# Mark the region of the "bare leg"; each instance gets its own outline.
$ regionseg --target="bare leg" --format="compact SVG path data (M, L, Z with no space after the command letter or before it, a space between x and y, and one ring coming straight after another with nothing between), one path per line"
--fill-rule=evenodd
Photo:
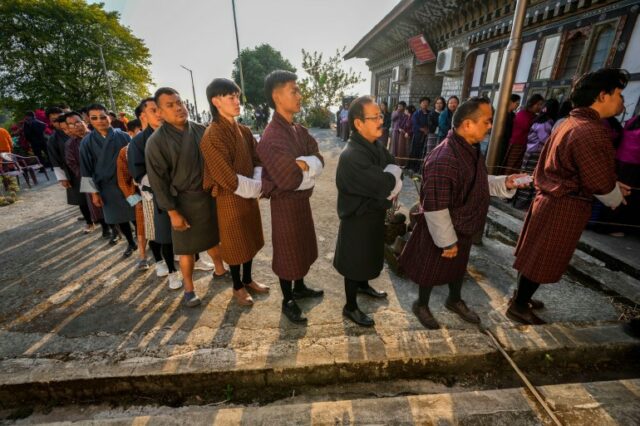
M220 252L219 244L207 250L207 252L212 259L214 264L214 273L217 275L222 275L225 271L224 266Z
M194 291L193 279L193 273L195 260L193 255L180 255L179 262L180 269L182 274L184 287L185 292L190 292Z

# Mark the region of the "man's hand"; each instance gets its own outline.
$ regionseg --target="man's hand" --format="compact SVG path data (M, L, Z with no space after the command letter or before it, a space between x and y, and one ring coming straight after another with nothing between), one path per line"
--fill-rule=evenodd
M448 249L443 249L442 257L448 258L451 259L456 257L458 253L458 249L457 244L452 247Z
M631 194L631 187L628 185L618 181L617 184L623 197L622 204L627 205L627 201L623 198L626 197Z
M72 186L69 180L61 180L60 183L62 187L66 189L71 187Z
M307 163L305 161L301 160L296 160L297 165L304 171L309 171L309 167Z
M169 213L172 228L177 231L185 231L190 228L190 226L186 219L176 210L171 210L167 212Z
M529 176L528 174L524 173L522 174L513 174L506 177L505 184L506 188L510 190L511 189L518 188L520 189L529 187L530 183L524 183L518 184L515 179L525 178Z
M99 194L97 193L91 193L91 197L93 205L99 208L102 208L104 205L102 200Z

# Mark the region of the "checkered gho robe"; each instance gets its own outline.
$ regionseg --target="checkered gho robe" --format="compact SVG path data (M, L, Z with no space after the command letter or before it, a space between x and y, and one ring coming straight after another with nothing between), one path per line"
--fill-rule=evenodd
M204 161L203 185L217 201L217 210L221 252L224 261L231 265L238 265L251 260L264 245L263 233L259 208L257 199L246 199L234 194L238 186L237 174L252 178L255 167L260 165L256 150L256 142L249 128L229 121L223 118L219 118L211 123L206 130L200 143L200 147Z
M316 141L302 125L288 123L281 115L275 112L272 120L265 129L257 148L257 152L264 168L262 178L264 196L270 198L272 229L273 256L272 267L275 274L280 278L287 280L301 279L306 275L318 255L318 250L314 224L309 199L313 189L296 191L303 179L303 173L295 161L297 157L314 155L323 161Z
M516 247L514 268L528 278L539 283L550 283L557 282L565 271L589 218L594 194L607 194L615 188L616 182L614 151L609 131L603 124L597 112L590 108L577 108L570 113L570 117L554 130L542 151L534 176L534 184L536 188L536 196L525 218L525 222Z
M138 192L137 188L129 171L127 157L128 146L124 146L119 152L116 165L117 169L117 177L118 185L124 196L126 198ZM136 235L145 237L145 224L142 203L140 202L134 205L136 225Z

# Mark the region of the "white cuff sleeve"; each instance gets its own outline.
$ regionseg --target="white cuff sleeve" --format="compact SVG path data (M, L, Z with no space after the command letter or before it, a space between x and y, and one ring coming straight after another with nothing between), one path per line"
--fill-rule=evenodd
M317 177L319 177L323 170L323 165L319 158L313 155L311 156L305 156L297 157L295 161L304 161L309 167L309 171L310 177L314 179Z
M64 171L59 167L54 167L53 169L55 177L56 177L57 181L69 180L69 179Z
M92 179L93 178L87 177L82 177L81 179L80 188L80 192L87 193L97 193L99 192L95 184Z
M239 196L246 199L257 198L260 196L261 188L261 181L256 180L237 174L238 182L238 186L234 193Z
M296 190L305 190L313 188L315 184L315 179L310 176L310 172L308 171L302 171L303 175L303 179L300 185Z
M263 167L262 166L258 166L253 168L253 179L256 180L261 180L262 176Z
M389 164L382 170L385 172L390 173L397 179L395 180L400 180L400 179L402 175L402 169L398 166L394 164Z
M448 209L424 213L429 232L436 246L440 248L448 247L454 244L458 241L456 233Z
M489 192L492 197L493 196L503 198L512 198L515 194L517 188L509 189L506 188L506 180L507 176L503 175L499 176L490 175L488 176Z
M619 206L623 201L623 197L619 187L617 183L616 183L615 187L610 193L602 195L593 195L606 206L611 208L615 208Z

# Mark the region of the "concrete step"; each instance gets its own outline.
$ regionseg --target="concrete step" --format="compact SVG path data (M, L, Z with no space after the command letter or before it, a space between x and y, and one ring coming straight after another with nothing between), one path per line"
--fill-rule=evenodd
M625 242L620 240L609 240L605 244L606 237L586 231L583 235L567 270L583 281L594 284L606 291L620 296L633 304L640 304L640 257L637 250L633 256L627 256L627 252L635 247L625 247ZM490 207L487 219L487 232L491 235L499 234L510 243L515 244L522 228L523 221L520 217L523 212L514 213L512 207L499 205L503 201L495 201ZM626 244L633 246L633 242L627 241ZM616 245L617 249L612 248L611 245Z
M475 329L458 330L443 329L434 331L408 331L384 336L376 334L278 341L268 344L258 342L240 347L208 348L167 358L139 357L116 361L89 362L81 360L65 361L51 359L23 358L0 361L0 408L39 404L65 404L81 401L101 401L143 398L157 401L180 400L194 394L205 394L233 385L236 398L247 400L275 400L301 386L321 386L339 383L417 378L445 381L454 381L466 375L484 377L497 383L513 383L514 377L504 360L486 335ZM628 336L619 324L606 324L582 326L558 323L551 325L511 328L494 326L493 332L516 361L526 364L527 372L542 381L556 382L564 379L560 373L565 370L580 374L586 371L611 370L611 363L622 373L619 363L638 358L640 351L640 340Z
M360 425L469 424L498 426L551 424L550 419L522 388L452 393L427 394L391 397L328 401L298 402L294 398L263 406L236 406L228 404L209 406L186 406L177 408L154 406L120 408L98 407L79 407L56 409L46 414L37 413L15 423L19 425L30 424L70 425L80 423L88 425L186 425ZM538 387L540 392L559 419L565 425L627 425L640 424L640 380L611 381L554 385Z

